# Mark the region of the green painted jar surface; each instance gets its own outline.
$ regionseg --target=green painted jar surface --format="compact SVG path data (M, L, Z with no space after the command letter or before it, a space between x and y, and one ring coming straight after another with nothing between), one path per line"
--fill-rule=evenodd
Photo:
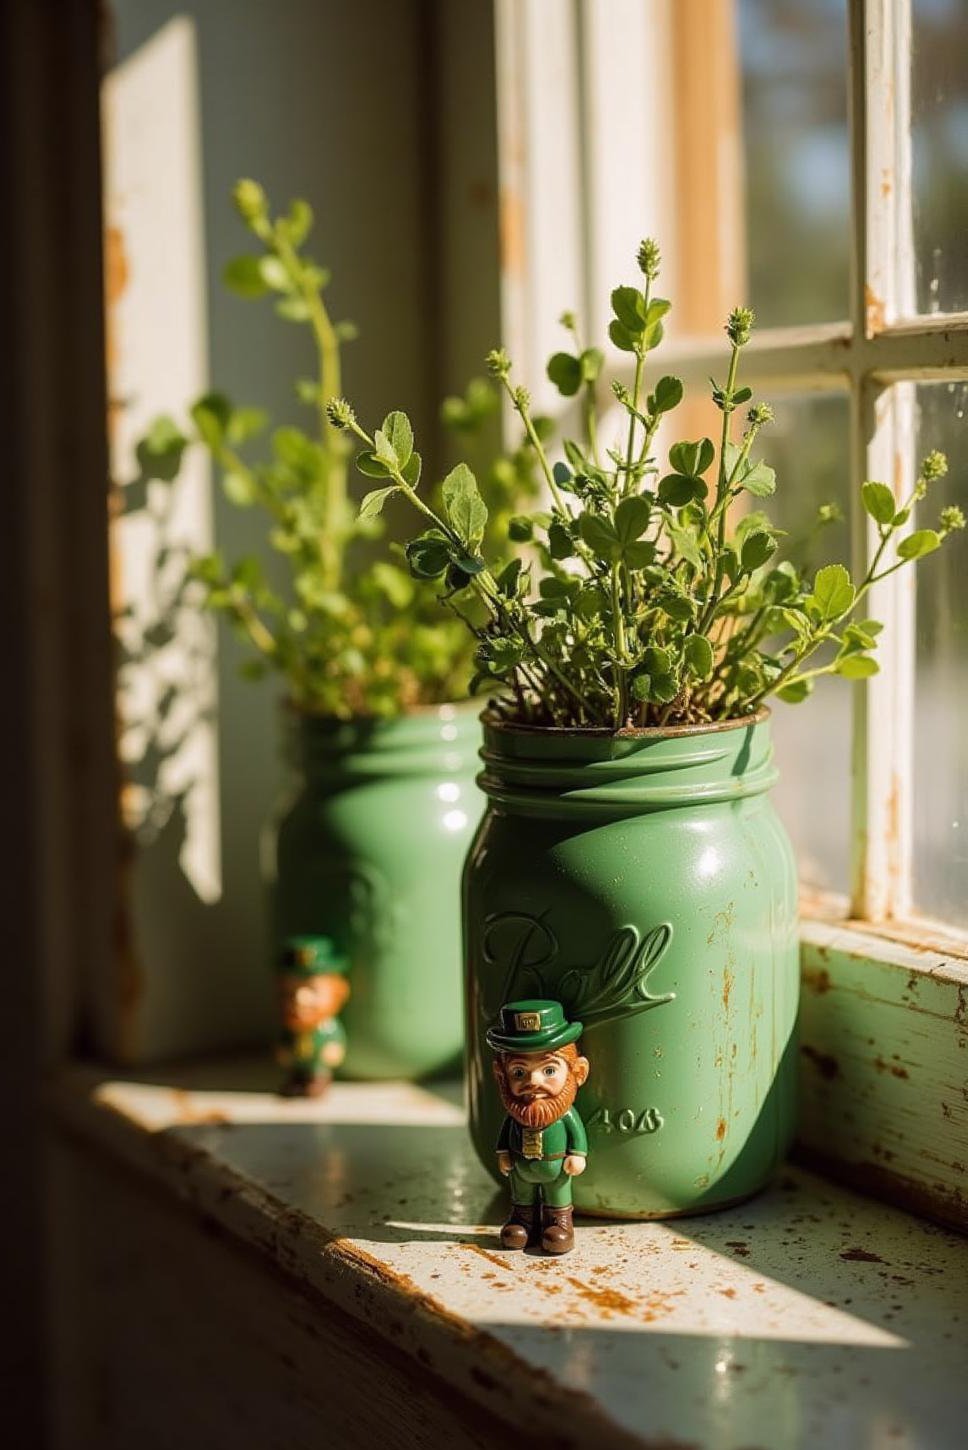
M276 952L285 937L306 934L330 935L349 961L350 999L340 1015L347 1034L347 1055L340 1075L359 1079L424 1078L456 1069L463 1042L460 972L459 884L462 864L484 803L475 783L480 727L472 707L429 707L394 720L340 721L286 710L287 752L293 775L291 787L263 838L264 872L269 885L273 941Z
M490 801L465 867L463 888L469 1096L472 1135L481 1160L496 1175L495 1146L503 1115L484 1035L506 1000L553 998L585 1026L581 1049L591 1062L590 1078L577 1099L590 1141L587 1169L573 1184L577 1211L632 1219L706 1211L748 1196L764 1185L789 1146L794 1128L798 986L797 882L792 848L767 794L775 779L768 711L724 726L618 734L516 728L485 719L482 785Z

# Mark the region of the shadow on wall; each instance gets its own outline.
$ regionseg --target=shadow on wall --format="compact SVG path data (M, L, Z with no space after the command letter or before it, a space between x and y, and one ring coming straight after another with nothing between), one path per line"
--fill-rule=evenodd
M348 389L368 416L393 403L405 407L428 439L435 425L434 319L427 307L429 231L423 7L414 0L362 0L356 4L255 0L241 10L229 0L175 6L162 0L114 0L115 54L105 124L108 222L124 240L126 280L111 319L115 465L123 500L115 541L127 818L134 829L130 879L133 951L120 1029L99 1047L141 1062L263 1040L273 1031L257 839L280 788L275 690L239 679L240 648L199 616L181 582L187 554L217 548L229 559L263 551L261 520L211 495L204 471L185 483L192 500L135 474L133 443L161 411L183 419L188 402L209 386L268 410L275 425L300 419L293 383L311 367L307 340L264 306L226 295L219 280L225 262L245 249L245 236L228 198L239 176L255 175L281 205L297 194L308 198L317 217L317 254L332 270L335 314L358 320L361 336L348 355ZM374 87L371 67L374 36L395 63Z

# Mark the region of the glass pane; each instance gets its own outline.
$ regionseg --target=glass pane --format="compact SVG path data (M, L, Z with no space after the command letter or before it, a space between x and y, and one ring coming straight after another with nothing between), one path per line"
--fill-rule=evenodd
M750 299L761 325L776 326L836 320L848 314L850 163L847 117L847 41L846 0L739 0L738 8L743 87L747 243Z
M968 4L963 0L912 0L911 126L912 134L912 195L917 307L920 312L947 312L968 310L968 74ZM906 8L909 0L898 0Z
M797 850L801 882L810 889L849 893L851 691L844 681L821 678L811 698L799 706L776 701L772 703L777 760L781 775L774 801ZM777 526L787 531L782 553L812 570L826 562L848 562L848 411L846 397L812 394L771 397L777 421L763 432L763 454L777 471L777 492L765 505ZM839 521L817 525L818 511L823 504L836 504Z
M916 912L968 929L968 639L968 534L962 532L947 540L941 553L925 560L917 569L917 612L916 699L914 756L914 836L913 895ZM951 471L946 479L932 486L932 495L920 507L919 525L933 525L942 506L957 504L968 514L968 470L964 464L968 402L968 382L923 386L918 389L918 458L933 447L947 451Z

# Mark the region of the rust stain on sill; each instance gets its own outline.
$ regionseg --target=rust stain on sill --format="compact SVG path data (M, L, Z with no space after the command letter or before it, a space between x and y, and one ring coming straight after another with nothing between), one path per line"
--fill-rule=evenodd
M464 1252L469 1252L481 1257L507 1272L512 1270L513 1266L506 1258L487 1250L475 1243L463 1243L459 1246Z
M839 1076L840 1072L839 1064L836 1058L829 1054L823 1053L808 1044L801 1044L800 1051L802 1056L810 1062L824 1079L830 1081Z
M609 1319L616 1314L632 1317L639 1323L652 1323L672 1313L674 1308L674 1299L680 1297L682 1290L669 1294L656 1292L645 1298L636 1298L618 1289L588 1284L577 1278L566 1275L565 1280L578 1294L580 1299L590 1304L600 1318Z
M262 1234L242 1231L210 1212L206 1217L211 1230L265 1252L278 1272L305 1293L331 1301L385 1337L389 1323L385 1305L366 1298L375 1286L391 1296L399 1347L415 1354L412 1324L428 1324L445 1331L471 1355L477 1371L505 1385L528 1382L531 1406L557 1425L562 1415L577 1415L618 1450L630 1450L639 1443L621 1432L593 1396L586 1391L565 1387L549 1372L524 1362L516 1352L485 1329L470 1323L412 1280L301 1210L282 1207L272 1195L221 1163L203 1145L161 1133L152 1137L168 1167L180 1170L181 1180L168 1180L175 1195L197 1203L197 1194L185 1187L188 1176L196 1172L219 1179L225 1193L220 1202L239 1196L263 1213L268 1231ZM287 1252L286 1239L297 1238L320 1251L312 1256L312 1268L324 1267L322 1278ZM656 1443L655 1450L696 1450L690 1446L669 1440ZM351 1295L331 1292L347 1284L347 1270L357 1275ZM646 1300L641 1307L656 1316L661 1306ZM468 1366L465 1383L474 1379ZM558 1263L547 1261L553 1270Z
M801 981L804 987L816 995L824 995L832 989L833 985L830 973L826 968L814 969L804 967L801 971Z
M910 1075L906 1068L897 1063L891 1063L887 1062L879 1055L873 1059L876 1070L881 1074L888 1072L893 1076L899 1079L909 1079Z
M840 1252L839 1257L846 1261L883 1264L887 1262L877 1254L859 1247L853 1247L845 1251Z

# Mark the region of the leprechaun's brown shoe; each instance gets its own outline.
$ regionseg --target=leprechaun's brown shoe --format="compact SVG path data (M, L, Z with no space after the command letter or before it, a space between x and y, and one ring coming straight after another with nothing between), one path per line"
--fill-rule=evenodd
M533 1206L519 1205L512 1205L510 1216L502 1228L500 1236L501 1246L506 1249L521 1250L528 1246L535 1228L535 1210Z
M573 1210L571 1206L558 1208L547 1206L542 1210L542 1223L543 1229L541 1241L542 1247L548 1254L559 1255L568 1252L574 1247Z

